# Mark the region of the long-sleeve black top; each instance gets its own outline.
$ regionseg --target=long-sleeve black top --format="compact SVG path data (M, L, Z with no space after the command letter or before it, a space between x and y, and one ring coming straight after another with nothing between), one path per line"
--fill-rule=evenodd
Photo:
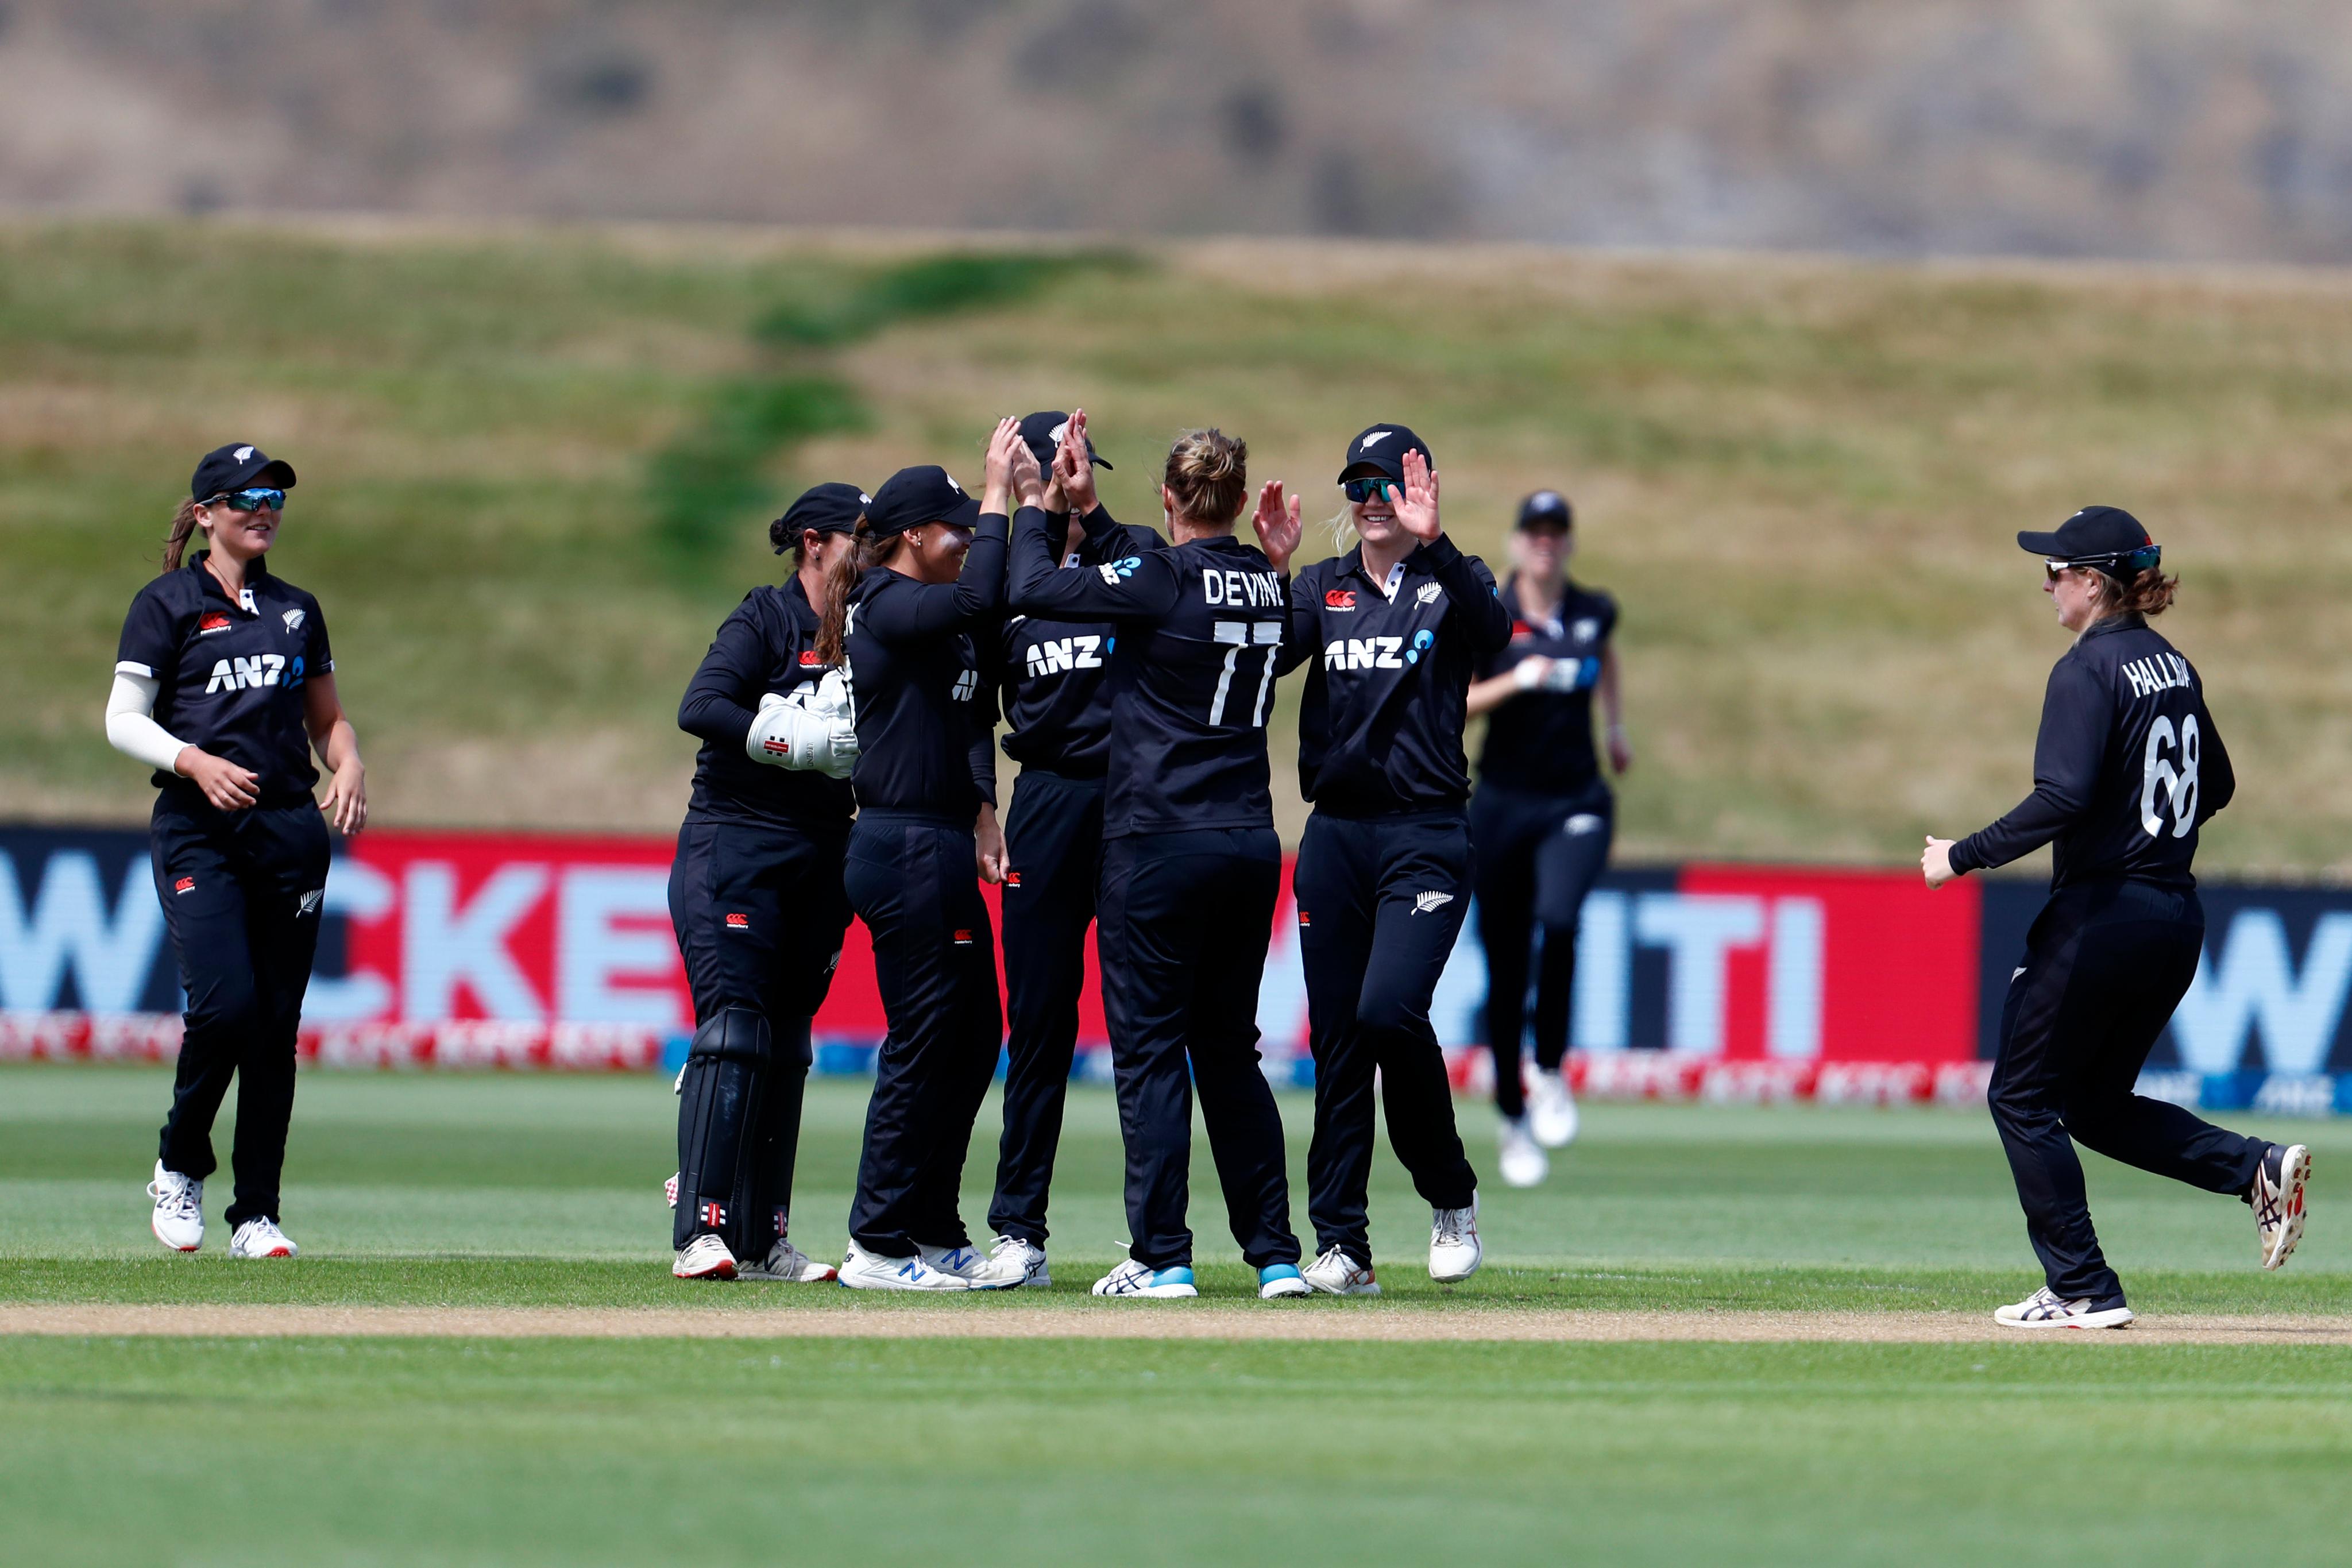
M2036 747L2033 793L1999 821L1953 845L1949 859L1956 873L1998 867L2053 842L2053 889L2101 879L2129 878L2174 886L2194 886L2191 869L2200 826L2226 805L2234 793L2234 776L2224 744L2205 707L2200 679L2186 658L2138 616L2105 618L2087 628L2051 671Z
M1135 550L1087 570L1060 571L1048 539L1044 512L1024 510L1014 525L1010 595L1014 611L1054 618L1109 620L1119 627L1108 677L1113 735L1105 800L1105 837L1197 828L1271 827L1272 820L1265 726L1288 616L1286 582L1259 550L1231 536L1199 539L1162 550L1146 531L1101 529L1105 540L1131 541Z
M1459 808L1467 799L1470 780L1462 742L1466 720L1466 692L1477 666L1509 644L1512 626L1488 568L1442 535L1395 563L1385 583L1374 580L1363 564L1361 549L1307 566L1291 585L1291 635L1280 668L1311 663L1301 706L1299 769L1303 795L1320 808L1347 817Z
M826 672L814 654L819 619L797 575L780 585L755 587L719 626L679 706L678 726L705 742L698 752L688 820L736 820L830 836L846 834L855 806L850 783L811 770L791 770L754 761L746 754L746 742L761 695L774 691L795 702L804 702Z
M1002 513L982 514L959 579L952 583L922 584L883 566L870 569L850 588L844 659L860 750L851 778L860 809L921 812L969 824L982 804L994 804L993 697L981 676L980 643L996 635L995 622L1003 608L1007 521Z
M1034 767L1071 779L1099 779L1106 776L1111 747L1112 717L1107 679L1117 640L1117 624L1107 620L1071 621L1013 614L1004 620L991 676L997 688L1005 721L1004 752L1025 768ZM1085 570L1116 557L1097 541L1118 542L1118 525L1098 504L1083 531L1064 544L1063 571ZM1047 542L1065 536L1066 517L1047 512Z

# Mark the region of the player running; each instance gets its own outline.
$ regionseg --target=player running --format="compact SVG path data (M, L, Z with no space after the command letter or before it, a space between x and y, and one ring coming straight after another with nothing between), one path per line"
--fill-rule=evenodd
M1087 929L1095 921L1102 847L1103 793L1111 745L1111 708L1105 684L1118 629L1113 623L1049 620L1015 614L1004 621L991 674L1009 727L1003 747L1022 766L1004 823L1007 862L1003 895L1007 1068L1003 1094L1003 1127L989 1222L994 1237L991 1256L1019 1263L1023 1285L1049 1285L1046 1207L1074 1056ZM1100 563L1071 516L1094 516L1094 531L1109 538L1113 525L1095 492L1092 467L1112 467L1091 452L1073 481L1078 493L1066 496L1058 477L1048 477L1042 500L1048 542L1066 570L1085 570ZM1050 470L1072 421L1067 414L1048 410L1022 419L1020 436L1042 470Z
M830 985L851 914L842 879L854 806L849 773L857 751L840 673L815 653L830 566L851 551L856 521L869 499L854 485L829 482L806 490L769 530L775 552L793 551L795 569L782 585L755 587L720 626L680 704L678 726L703 740L669 880L668 902L698 1024L680 1085L673 1274L681 1279L752 1279L804 1282L834 1279L836 1270L803 1254L789 1242L789 1210L806 1075L813 1060L812 1021Z
M1015 456L1027 458L1014 420L1001 421L989 445L984 506L938 466L902 468L877 489L857 525L853 547L832 563L816 654L821 664L842 663L859 749L852 778L860 812L848 842L845 886L855 910L870 930L888 1030L877 1058L841 1283L866 1289L958 1290L1019 1284L1019 1265L976 1253L959 1213L959 1185L973 1122L992 1074L1003 1037L992 931L977 879L1002 881L1005 853L994 810L993 698L981 679L979 642L997 635ZM1044 489L1033 460L1027 468L1032 508Z
M1488 971L1486 1037L1493 1055L1496 1101L1502 1119L1498 1163L1507 1184L1533 1187L1549 1173L1545 1149L1565 1146L1575 1135L1578 1113L1563 1072L1580 907L1605 865L1613 834L1613 799L1593 743L1591 708L1596 692L1603 708L1609 763L1621 775L1633 760L1623 726L1619 659L1612 639L1619 614L1613 598L1570 581L1564 569L1574 546L1573 510L1559 491L1542 489L1521 503L1512 543L1517 567L1499 595L1511 622L1507 646L1483 659L1466 700L1470 714L1491 714L1468 817L1477 861L1477 921ZM1531 949L1537 936L1532 1100L1523 1083L1520 1054L1526 1027Z
M1298 506L1269 483L1255 521L1263 551L1240 542L1233 530L1248 498L1245 444L1209 428L1180 437L1165 462L1161 496L1175 542L1164 549L1144 531L1111 527L1097 514L1097 542L1128 547L1091 571L1061 571L1044 512L1024 510L1014 524L1009 598L1016 613L1118 624L1109 682L1114 745L1107 772L1099 938L1124 1143L1130 1257L1093 1286L1095 1295L1130 1298L1196 1296L1188 1208L1192 1093L1196 1085L1234 1234L1265 1298L1307 1295L1292 1232L1280 1116L1258 1061L1255 1007L1279 883L1280 848L1273 826L1265 729L1288 616L1285 570L1299 539ZM1091 494L1083 410L1074 415L1055 460L1065 494Z
M319 601L266 569L296 477L291 467L242 443L221 447L202 458L166 537L163 573L134 597L123 626L105 723L110 744L153 769L159 793L151 821L153 873L186 1000L173 1094L151 1184L153 1233L167 1247L192 1253L204 1240L203 1184L216 1167L209 1133L233 1074L238 1079L230 1257L292 1258L299 1248L280 1229L280 1180L295 1086L297 1030L317 946L331 850L322 810L340 832L355 837L367 822L365 779L353 729L338 702L330 640ZM313 750L331 772L325 800L313 803ZM183 563L184 552L198 531L208 546Z
M1506 647L1512 628L1485 563L1464 554L1441 531L1438 479L1424 442L1402 425L1374 425L1349 444L1340 479L1359 544L1340 557L1310 564L1294 580L1284 668L1312 659L1300 714L1301 793L1315 804L1293 872L1316 1076L1316 1127L1309 1154L1310 1209L1319 1255L1303 1274L1313 1288L1337 1295L1378 1295L1367 1225L1376 1069L1392 1147L1433 1211L1428 1271L1443 1284L1465 1280L1480 1265L1475 1175L1464 1152L1429 1006L1470 902L1474 862L1465 808L1471 784L1461 742L1473 669Z
M2034 922L2007 994L1989 1098L2046 1285L1994 1317L2015 1328L2125 1328L2134 1316L2094 1234L2075 1142L2123 1162L2212 1192L2238 1194L2252 1207L2263 1268L2285 1263L2303 1233L2309 1151L2224 1131L2177 1106L2134 1093L2140 1068L2198 970L2206 923L2191 871L2200 826L2231 801L2235 779L2193 666L2147 623L2173 602L2178 580L2162 575L2160 549L2129 512L2104 505L2077 511L2053 532L2020 531L2020 547L2045 558L2044 590L2074 642L2051 673L2036 748L2033 793L2000 820L1957 843L1928 836L1921 864L1930 889L1969 871L1998 867L2054 842L2051 898Z

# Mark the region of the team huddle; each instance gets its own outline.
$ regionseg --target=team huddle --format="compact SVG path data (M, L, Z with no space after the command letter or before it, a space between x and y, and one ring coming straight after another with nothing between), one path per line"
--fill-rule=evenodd
M1429 1275L1458 1284L1480 1268L1479 1198L1430 1014L1440 975L1475 902L1485 948L1504 1182L1532 1186L1577 1125L1563 1070L1580 906L1609 855L1614 800L1601 766L1628 768L1612 600L1567 580L1574 516L1555 490L1521 504L1506 582L1445 535L1432 450L1403 425L1370 426L1344 451L1332 557L1293 571L1304 507L1278 480L1250 488L1245 444L1212 428L1181 436L1159 476L1165 533L1110 517L1083 410L998 423L976 499L939 466L903 468L875 489L818 484L769 527L793 574L751 592L721 626L680 703L678 724L702 742L667 891L697 1022L679 1079L673 1274L959 1292L1049 1284L1047 1210L1094 927L1124 1148L1129 1257L1092 1285L1106 1298L1194 1296L1188 1182L1196 1092L1232 1234L1263 1298L1378 1294L1367 1211L1377 1113L1430 1214ZM2018 543L2045 560L2045 589L2074 642L2052 673L2030 797L1979 834L1926 844L1927 886L2055 845L2053 891L2010 985L1990 1097L2046 1283L1995 1317L2018 1329L2122 1327L2134 1316L2093 1232L2075 1144L2248 1203L2266 1268L2284 1264L2304 1230L2309 1151L2230 1132L2135 1091L2139 1072L2196 971L2205 924L2190 869L2200 826L2230 802L2236 780L2191 664L2147 625L2173 601L2158 547L2128 512L2095 506ZM131 606L106 716L111 743L154 769L153 872L187 1001L174 1094L150 1186L156 1237L184 1252L202 1246L212 1123L232 1076L239 1081L232 1255L292 1257L278 1205L300 1004L316 945L329 849L320 807L346 835L366 825L365 779L317 600L267 571L295 472L247 444L205 457L168 536L164 571ZM813 1028L853 917L868 927L886 1018L841 1265L813 1260L791 1241L791 1199ZM1302 669L1297 767L1310 815L1292 873L1316 1079L1307 1198L1313 1259L1294 1230L1281 1114L1259 1064L1256 1005L1281 881L1266 731L1277 681ZM1009 1063L985 1251L961 1215L961 1178L1000 1052ZM1019 776L1000 821L995 750L999 724ZM1002 885L1002 997L985 883ZM1489 718L1475 785L1463 739L1475 715Z
M1000 423L977 498L939 467L903 468L871 493L829 484L806 491L771 530L797 568L781 587L755 589L720 630L681 708L680 724L704 741L669 894L698 1021L681 1079L675 1274L830 1280L863 1289L950 1291L1049 1283L1047 1203L1076 1041L1087 929L1096 929L1126 1161L1129 1258L1093 1285L1106 1297L1194 1295L1188 1181L1196 1092L1234 1237L1264 1297L1378 1292L1366 1215L1378 1083L1392 1146L1431 1210L1430 1275L1458 1283L1479 1268L1478 1184L1461 1142L1429 1006L1477 882L1463 735L1475 697L1565 708L1506 752L1567 751L1535 787L1537 830L1496 812L1523 890L1497 887L1486 907L1530 952L1539 879L1552 893L1537 1079L1541 1116L1529 1116L1516 1061L1529 964L1519 960L1506 1110L1506 1179L1530 1184L1575 1126L1560 1068L1575 907L1599 868L1610 813L1591 740L1590 698L1604 692L1618 766L1626 764L1605 598L1571 593L1559 571L1571 514L1549 491L1521 510L1537 570L1507 588L1444 536L1430 448L1404 426L1372 426L1349 443L1339 471L1348 553L1291 572L1303 504L1276 481L1255 490L1252 545L1235 529L1253 500L1244 443L1209 428L1179 438L1160 478L1166 533L1118 523L1101 502L1084 410ZM789 1191L811 1026L853 913L871 932L888 1033L878 1053L845 1259L836 1270L791 1245ZM1299 780L1314 806L1293 879L1318 1086L1309 1168L1312 1262L1293 1228L1281 1117L1259 1063L1255 1007L1281 881L1265 732L1276 681L1303 667ZM958 1212L962 1166L1002 1044L1009 1064L986 1251ZM1005 986L1001 1008L984 881L1002 885ZM1000 719L1019 778L999 822L994 736ZM1579 850L1544 879L1546 826ZM1581 768L1553 731L1581 731Z

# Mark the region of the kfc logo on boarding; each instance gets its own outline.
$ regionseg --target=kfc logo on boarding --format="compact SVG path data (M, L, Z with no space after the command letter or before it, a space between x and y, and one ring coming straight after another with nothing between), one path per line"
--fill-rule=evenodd
M234 623L227 614L220 612L207 612L201 617L198 629L200 637L230 629Z
M1332 589L1326 592L1324 602L1325 608L1328 610L1351 612L1357 608L1355 593L1351 590Z
M725 926L730 930L747 931L751 928L747 914L740 912L728 912L724 918Z

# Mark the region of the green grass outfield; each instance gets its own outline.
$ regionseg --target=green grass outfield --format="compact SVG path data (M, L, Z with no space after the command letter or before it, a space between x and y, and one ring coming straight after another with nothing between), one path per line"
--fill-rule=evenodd
M0 1301L728 1308L790 1313L801 1337L716 1340L0 1337L0 1510L15 1558L47 1563L757 1561L810 1554L877 1561L1405 1561L2200 1562L2254 1549L2269 1563L2341 1561L2343 1476L2352 1458L2352 1348L2137 1342L2127 1335L2009 1344L1116 1342L1084 1337L1087 1314L1190 1310L1082 1298L1121 1239L1116 1130L1107 1093L1075 1090L1055 1207L1056 1289L1074 1330L1040 1338L808 1338L808 1316L898 1308L830 1288L677 1286L665 1273L670 1098L654 1078L304 1076L289 1162L285 1222L307 1251L290 1265L233 1264L216 1250L181 1259L153 1247L141 1190L167 1080L153 1069L0 1069ZM1436 1307L1985 1311L2033 1282L2004 1166L1984 1118L1965 1112L1598 1106L1543 1189L1486 1191L1488 1268L1467 1287L1440 1291L1420 1269L1426 1215L1384 1154L1373 1194L1386 1300L1250 1302L1203 1155L1194 1184L1204 1293L1251 1311L1416 1314ZM2089 1159L2104 1237L2144 1314L2352 1315L2352 1247L2329 1220L2352 1127L2281 1126L2320 1150L2315 1227L2288 1271L2262 1274L2243 1208ZM840 1248L864 1089L824 1081L811 1092L794 1232L813 1252ZM1475 1161L1491 1158L1491 1119L1465 1104ZM966 1215L984 1214L986 1159L973 1161ZM1286 1095L1284 1115L1301 1154L1309 1106Z

